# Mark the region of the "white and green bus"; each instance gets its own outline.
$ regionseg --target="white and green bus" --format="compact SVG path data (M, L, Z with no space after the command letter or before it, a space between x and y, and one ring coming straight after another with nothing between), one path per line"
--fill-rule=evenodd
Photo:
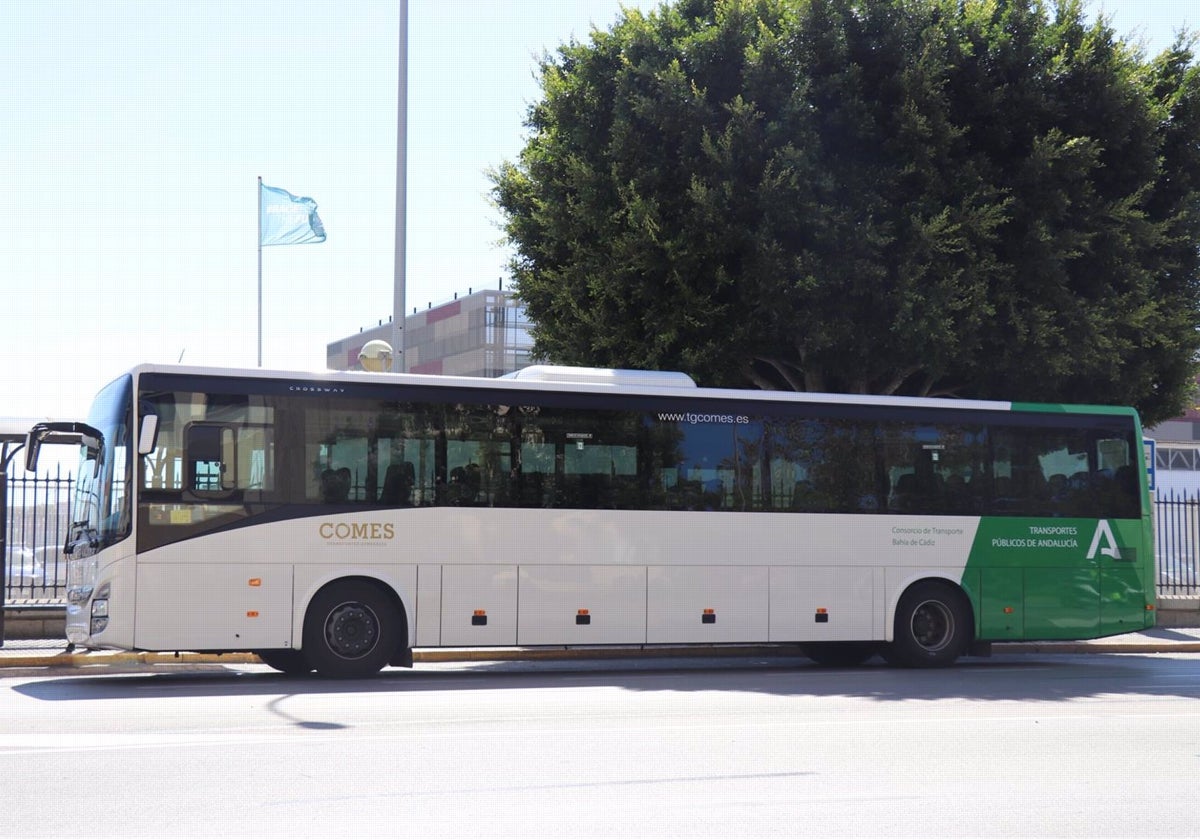
M279 671L353 678L412 661L413 648L653 646L794 643L823 665L859 663L878 653L901 666L941 666L1002 640L1090 638L1139 630L1155 622L1153 543L1139 420L1133 409L699 388L684 374L543 367L498 379L368 373L302 373L147 365L125 373L101 391L82 430L86 433L69 541L67 638L89 648L159 651L253 651ZM55 424L43 424L30 433L30 459Z

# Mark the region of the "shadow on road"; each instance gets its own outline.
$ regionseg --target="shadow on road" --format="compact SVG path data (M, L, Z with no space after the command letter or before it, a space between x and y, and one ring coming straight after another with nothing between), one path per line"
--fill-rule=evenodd
M689 659L490 662L420 665L413 670L387 669L374 677L354 681L288 676L257 666L152 666L134 672L94 674L38 679L13 685L13 691L46 702L179 697L238 696L487 691L614 687L634 692L748 692L793 697L855 697L883 702L894 701L963 699L977 701L1082 700L1125 695L1200 697L1200 656L1093 655L1026 655L964 660L954 668L937 670L896 669L872 662L857 668L826 668L802 658L752 659Z

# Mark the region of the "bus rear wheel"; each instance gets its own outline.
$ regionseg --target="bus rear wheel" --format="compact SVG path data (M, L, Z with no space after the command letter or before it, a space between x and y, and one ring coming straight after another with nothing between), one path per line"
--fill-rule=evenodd
M925 581L912 585L900 599L896 610L893 642L884 648L885 657L891 664L915 668L945 667L952 664L969 649L972 633L972 623L970 609L963 595L957 588L935 581Z
M319 676L333 678L358 678L372 675L385 666L396 650L400 636L400 616L390 598L378 587L366 581L356 580L330 584L315 596L306 613L303 638L303 652Z

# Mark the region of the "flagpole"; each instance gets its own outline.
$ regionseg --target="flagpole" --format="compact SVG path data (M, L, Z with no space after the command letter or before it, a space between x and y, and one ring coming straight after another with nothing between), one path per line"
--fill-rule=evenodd
M397 121L397 171L394 266L394 290L393 313L391 334L393 351L393 371L406 373L409 369L406 350L406 226L407 204L407 122L408 100L408 0L400 0L399 9L400 14L399 29Z
M258 208L258 262L257 313L257 359L258 367L262 368L262 227L263 223L262 216L262 177L258 176L258 189L256 197Z

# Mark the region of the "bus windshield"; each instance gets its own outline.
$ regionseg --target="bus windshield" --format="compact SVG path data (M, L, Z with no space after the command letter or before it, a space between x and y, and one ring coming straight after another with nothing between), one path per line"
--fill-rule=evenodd
M132 424L132 378L128 375L116 380L99 393L92 406L87 423L104 434L99 449L81 446L80 464L73 502L71 537L73 543L86 543L97 549L113 544L129 536L132 517L127 491L131 460L129 437Z

